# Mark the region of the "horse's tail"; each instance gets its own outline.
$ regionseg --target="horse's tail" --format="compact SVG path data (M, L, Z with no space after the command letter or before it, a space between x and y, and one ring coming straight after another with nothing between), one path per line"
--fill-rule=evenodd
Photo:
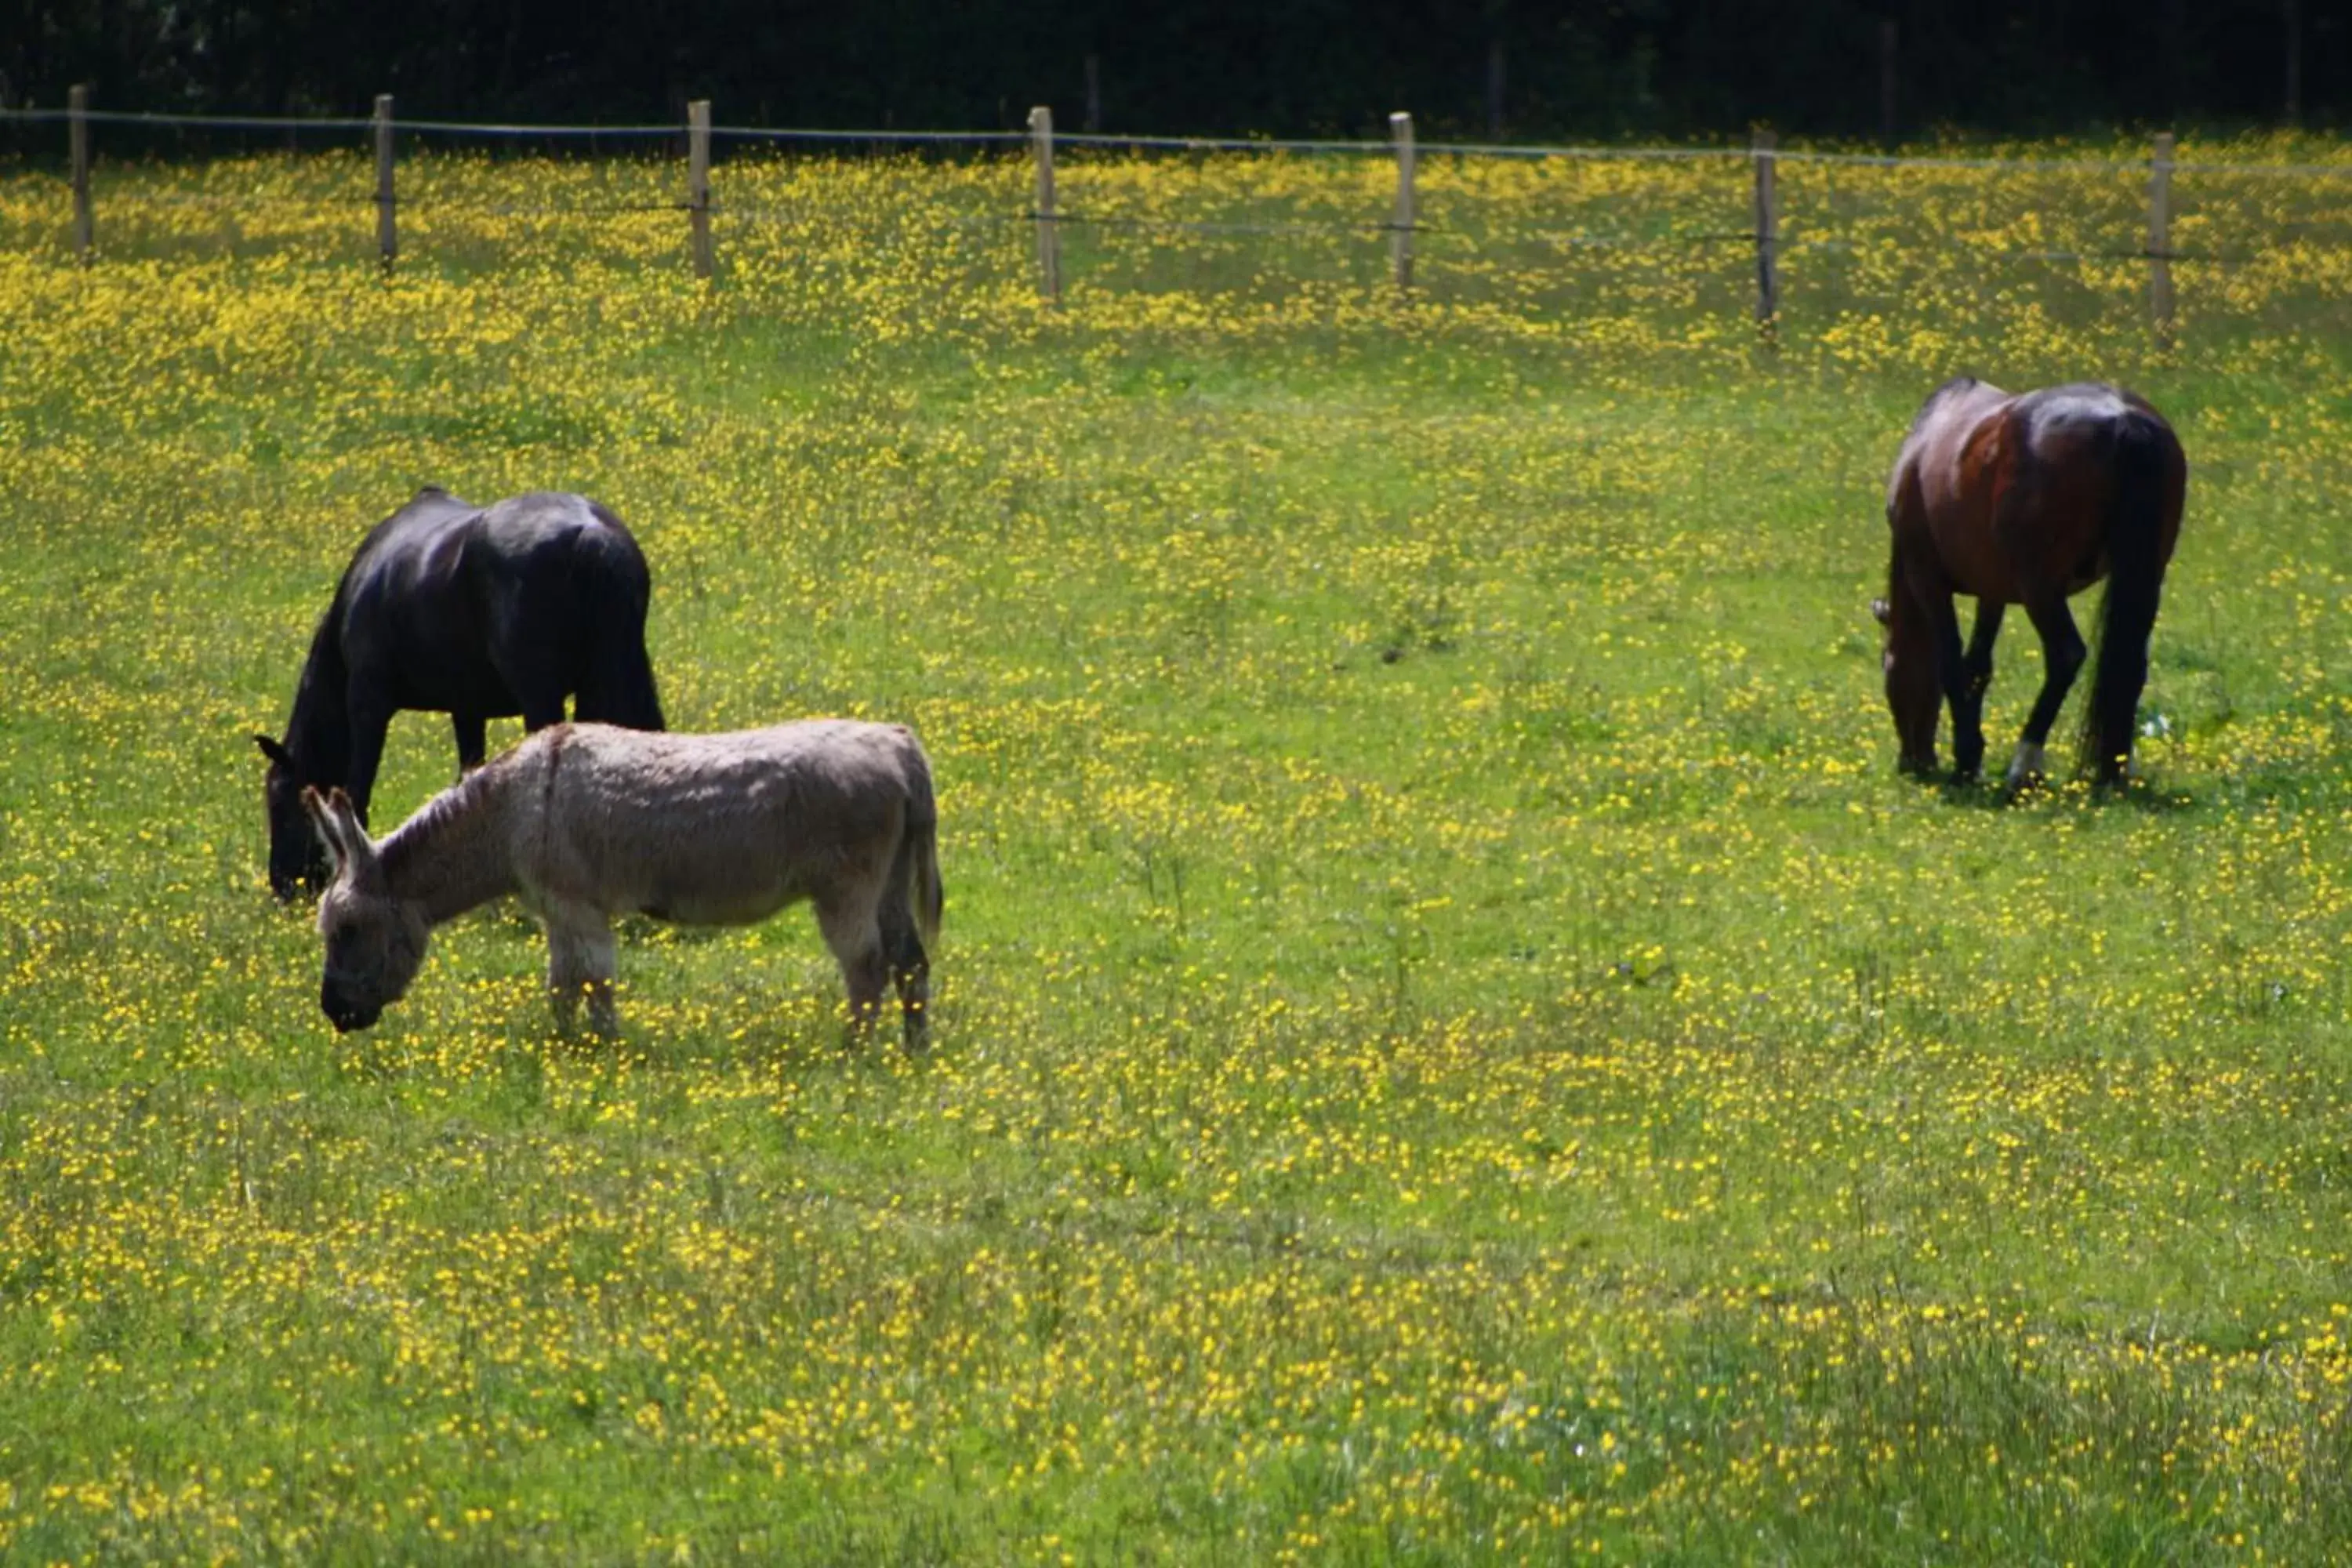
M578 718L644 731L665 731L666 727L645 637L650 598L650 574L635 542L614 520L599 510L607 528L583 531L578 563L580 590L587 633L583 667L579 673L575 710Z
M2103 784L2124 776L2134 742L2137 704L2147 673L2147 647L2157 616L2165 569L2164 510L2170 439L2168 428L2153 415L2137 408L2127 411L2114 427L2111 466L2114 479L2101 539L2109 565L2109 580L2097 614L2094 680L2089 700L2084 707L2078 763Z

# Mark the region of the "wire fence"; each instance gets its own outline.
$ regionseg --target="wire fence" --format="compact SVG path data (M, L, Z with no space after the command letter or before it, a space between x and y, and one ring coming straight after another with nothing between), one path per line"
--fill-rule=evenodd
M856 227L880 249L932 246L937 262L1001 285L1024 273L1039 294L1186 291L1261 299L1297 289L1392 289L1431 302L1571 311L1601 296L1781 322L1850 318L1875 299L1915 298L1923 281L1994 290L2056 312L2115 311L2126 296L2159 336L2174 331L2182 307L2295 310L2330 331L2352 326L2352 160L2280 155L2276 145L2182 157L2165 135L2145 155L1899 155L1752 144L1678 148L1414 142L1409 116L1393 116L1389 142L1058 133L1041 109L1027 131L810 130L714 123L701 103L684 124L547 125L395 118L386 98L371 117L301 118L150 114L95 110L79 90L68 108L0 110L18 158L0 182L0 247L64 250L82 259L199 247L350 251L363 245L371 209L377 261L494 266L499 247L530 250L537 226L602 223L649 264L668 258L718 280L769 263L778 248ZM184 154L282 139L306 167L257 191L247 163ZM874 195L870 168L902 169L912 159L934 177L902 177L897 203ZM61 224L43 146L65 153L71 217ZM539 158L525 183L484 172L515 155ZM2263 278L2252 289L2213 281L2232 274ZM835 202L825 180L862 195Z

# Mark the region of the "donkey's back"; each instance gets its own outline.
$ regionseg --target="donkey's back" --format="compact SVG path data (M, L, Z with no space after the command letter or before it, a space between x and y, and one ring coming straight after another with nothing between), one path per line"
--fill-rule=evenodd
M540 900L583 904L611 913L637 910L687 924L738 923L760 920L792 902L872 908L904 840L929 841L937 822L930 772L920 745L904 727L844 720L813 720L761 729L710 734L651 732L586 722L555 726L526 741L509 764L539 773L539 788L516 792L529 822L516 832L520 880Z

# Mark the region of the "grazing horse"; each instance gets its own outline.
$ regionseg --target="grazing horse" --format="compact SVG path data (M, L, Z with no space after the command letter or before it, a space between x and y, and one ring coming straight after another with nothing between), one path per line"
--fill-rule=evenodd
M2078 763L2105 785L2126 777L2161 583L2179 533L2188 467L2171 426L2142 398L2105 384L2074 384L2013 395L1966 376L1939 386L1926 401L1901 448L1888 489L1887 517L1893 537L1886 596L1871 606L1884 628L1885 691L1900 741L1900 766L1922 776L1935 771L1938 709L1948 700L1953 716L1955 778L1973 779L1982 763L1982 701L1992 673L1992 647L2007 605L2022 604L2043 644L2045 676L2006 776L2010 788L2024 787L2043 773L2047 735L2087 652L2066 603L2069 595L2107 577L2097 628L2098 650L2090 699L2084 712ZM1963 650L1953 595L1970 594L1979 605L1972 633Z
M518 894L546 928L547 983L560 1026L570 1031L583 990L595 1033L615 1033L614 916L631 911L692 925L749 924L806 900L845 977L853 1023L861 1034L874 1022L886 981L896 982L908 1048L919 1048L925 1036L929 942L935 942L943 896L936 859L936 810L929 763L913 735L901 726L818 719L759 730L701 735L646 732L592 723L562 723L539 731L435 797L381 842L371 841L345 792L305 789L300 800L334 860L334 879L319 904L318 929L326 940L320 1005L339 1031L367 1027L404 992L423 962L431 928L505 894Z
M315 633L283 741L254 737L270 763L264 782L270 836L268 879L280 900L292 899L300 883L323 884L326 861L303 816L302 788L341 786L364 823L390 721L396 710L442 710L450 713L462 772L484 762L487 719L520 714L533 731L563 719L566 695L577 694L577 718L658 731L664 723L644 639L650 589L644 556L618 517L583 496L534 491L480 509L429 486L365 536Z

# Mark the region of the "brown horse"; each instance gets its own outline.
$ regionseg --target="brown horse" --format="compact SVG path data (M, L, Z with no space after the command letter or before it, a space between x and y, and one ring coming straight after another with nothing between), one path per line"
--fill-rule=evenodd
M2179 533L2188 469L2170 426L2141 397L2105 384L2074 384L2013 395L1966 376L1939 386L1926 401L1901 448L1888 489L1887 516L1892 536L1887 596L1871 606L1885 630L1882 669L1906 772L1925 775L1936 770L1936 735L1942 702L1953 711L1955 779L1973 779L1982 763L1982 700L1992 673L1992 647L2007 605L2022 604L2043 643L2045 676L2006 777L2011 789L2033 783L2044 771L2046 737L2087 653L2066 599L2105 577L2110 581L2099 611L2094 687L2084 714L2079 763L2105 785L2126 776L2162 581ZM1977 619L1964 651L1954 603L1956 593L1977 598Z

